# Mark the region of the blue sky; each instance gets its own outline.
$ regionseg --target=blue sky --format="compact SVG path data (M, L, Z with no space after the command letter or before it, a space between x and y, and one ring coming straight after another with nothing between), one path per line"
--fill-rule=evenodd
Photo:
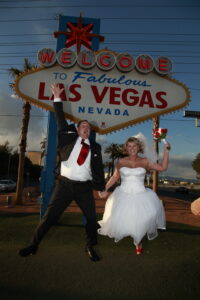
M12 93L9 87L11 79L7 72L7 68L14 67L21 68L24 57L28 57L31 62L37 63L37 51L44 47L56 48L56 42L52 33L58 29L58 14L78 17L82 11L83 17L101 18L101 34L105 36L105 42L101 44L101 48L107 47L117 52L128 52L135 56L146 53L155 58L161 55L169 57L173 62L173 77L183 83L189 88L191 95L191 101L186 110L200 111L200 23L200 2L196 0L156 0L152 1L144 0L137 1L133 0L116 1L110 0L94 1L90 0L66 1L51 0L45 1L19 1L0 1L0 82L0 144L7 140L15 147L19 144L22 108L22 100L10 98ZM183 118L183 110L165 116L161 116L160 127L168 128L168 139L172 146L170 165L165 175L179 176L189 178L195 178L195 173L192 169L191 162L200 151L200 128L195 128L195 119ZM27 150L40 150L40 142L46 133L47 115L45 111L32 107ZM148 121L104 136L97 137L103 148L112 143L123 143L128 137L140 132L144 133L152 142L152 122ZM159 151L162 152L162 144Z

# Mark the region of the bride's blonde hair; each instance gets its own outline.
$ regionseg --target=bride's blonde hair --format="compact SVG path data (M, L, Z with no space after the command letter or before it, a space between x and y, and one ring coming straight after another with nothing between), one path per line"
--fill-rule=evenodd
M142 142L137 138L133 137L129 137L125 143L124 142L123 149L123 153L126 154L127 154L127 147L128 143L134 143L139 146L138 154L139 153L144 153L144 146Z

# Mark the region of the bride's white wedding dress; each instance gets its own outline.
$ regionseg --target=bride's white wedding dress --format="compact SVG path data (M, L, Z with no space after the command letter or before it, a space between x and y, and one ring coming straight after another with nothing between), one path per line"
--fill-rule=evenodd
M162 203L157 196L155 192L148 188L145 188L144 184L144 180L146 172L145 168L139 167L136 168L120 167L121 185L117 187L107 200L104 213L103 218L99 223L101 227L98 231L99 234L108 236L115 239L115 243L127 236L132 236L135 245L139 244L146 233L149 240L156 238L158 234L157 229L165 229L166 225L164 209Z

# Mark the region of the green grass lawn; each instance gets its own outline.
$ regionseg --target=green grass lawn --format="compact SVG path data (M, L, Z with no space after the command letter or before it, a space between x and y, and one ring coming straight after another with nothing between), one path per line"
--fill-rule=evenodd
M37 255L24 258L18 256L18 250L27 245L39 219L39 215L14 215L6 216L0 215L0 300L10 299L14 300L21 299L31 300L43 299L53 300L68 299L96 299L106 299L163 300L193 300L200 299L200 229L180 224L168 223L167 231L160 231L158 238L152 241L144 240L144 252L142 256L137 257L131 238L127 238L116 244L110 238L99 236L98 250L103 258L100 262L92 263L84 252L85 240L85 233L81 214L66 213L61 220L61 226L53 226L42 242Z

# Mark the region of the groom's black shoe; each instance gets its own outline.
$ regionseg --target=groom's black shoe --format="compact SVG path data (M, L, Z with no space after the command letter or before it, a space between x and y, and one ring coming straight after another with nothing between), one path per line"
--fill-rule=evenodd
M19 255L23 257L25 257L31 255L35 255L38 249L38 247L34 245L30 245L27 247L23 248L19 250Z
M95 262L100 260L100 258L93 248L92 246L88 245L86 245L86 249L85 247L86 252L91 260Z

